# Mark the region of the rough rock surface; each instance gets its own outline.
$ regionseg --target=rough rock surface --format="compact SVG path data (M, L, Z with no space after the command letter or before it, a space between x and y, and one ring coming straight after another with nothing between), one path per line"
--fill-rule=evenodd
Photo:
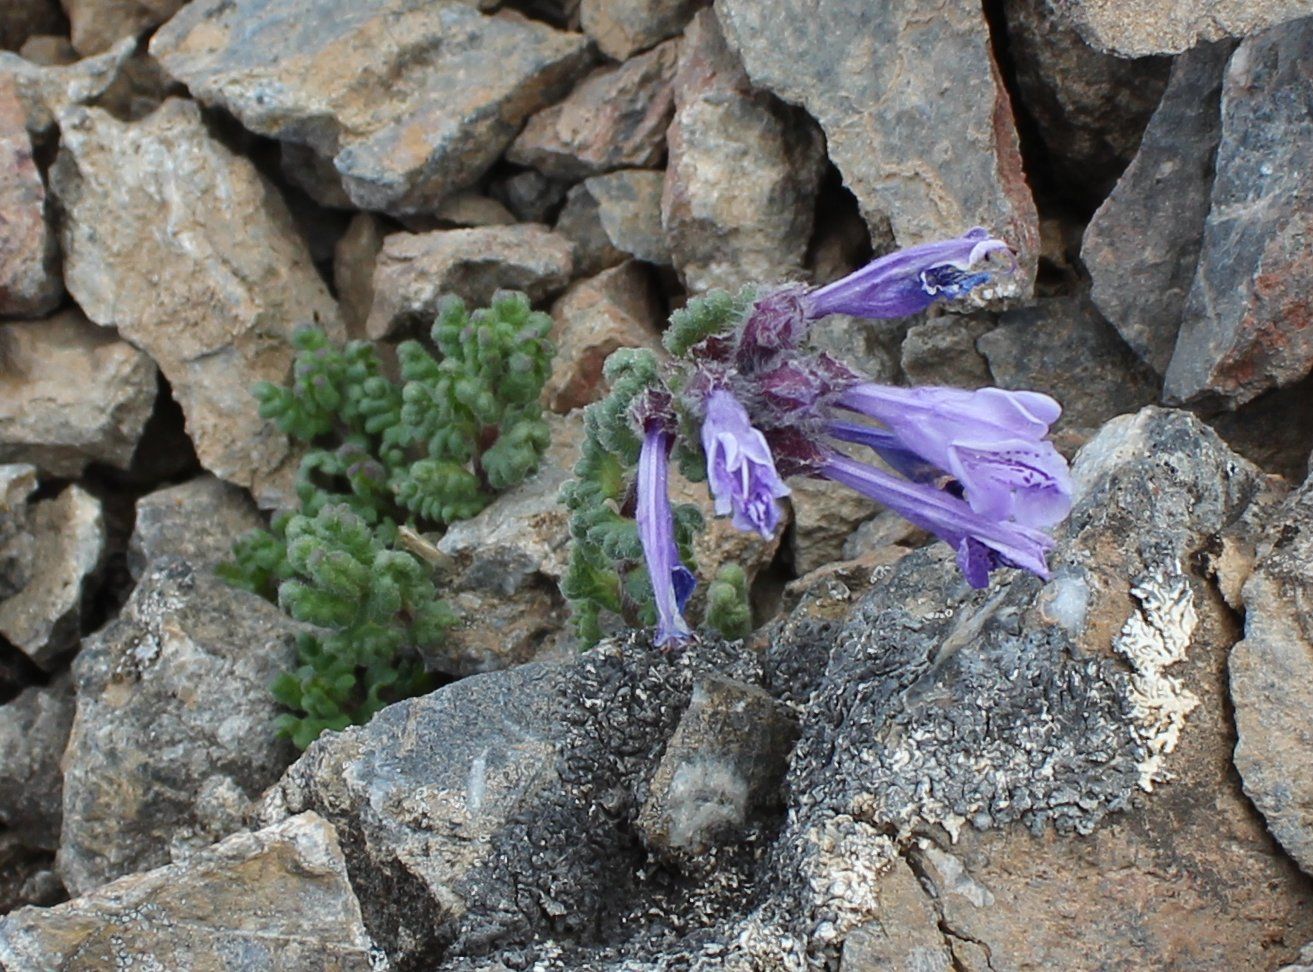
M1243 37L1282 23L1313 14L1313 3L1308 0L1217 0L1204 4L1189 0L1131 0L1127 2L1109 3L1102 0L1054 0L1062 17L1073 23L1091 45L1127 58L1153 54L1172 54L1188 50L1201 41L1213 41L1228 37Z
M999 317L1000 326L978 338L977 347L986 358L997 385L1007 388L1026 388L1051 394L1061 401L1064 411L1057 428L1096 428L1115 415L1133 411L1157 399L1157 376L1132 353L1084 295L1075 297L1042 299L1031 307L1006 312Z
M605 392L601 369L607 357L620 347L642 347L659 348L662 313L659 293L646 269L631 261L575 284L551 307L554 323L551 337L557 349L552 372L543 390L545 403L555 412L565 413L596 400Z
M373 302L365 327L371 339L425 333L432 326L441 297L451 294L461 297L472 308L485 305L499 288L524 290L534 302L564 288L572 273L572 249L567 239L533 223L414 233L399 233L386 236L374 267Z
M911 866L903 859L893 860L880 881L879 919L854 930L844 941L839 972L947 972L955 969L952 952L940 927L940 917Z
M1039 240L1035 206L1024 177L1010 102L991 54L989 34L980 5L962 0L903 0L875 5L861 0L717 0L716 9L731 45L739 51L751 81L806 109L824 130L829 153L875 234L887 218L901 246L954 236L971 226L982 225L1008 241L1020 255L1020 271L1013 280L1020 295L1029 294L1035 271Z
M348 336L353 339L364 338L365 324L374 298L373 277L378 255L381 250L385 236L385 228L377 217L369 213L356 213L335 245L333 261L333 279L341 313Z
M0 325L0 460L29 462L49 476L78 477L90 463L101 462L126 470L153 409L157 394L157 370L151 359L104 328L95 326L74 307L47 319Z
M334 828L316 814L306 813L253 833L238 833L187 861L126 877L53 909L21 909L0 920L0 961L12 972L93 972L113 968L188 969L197 972L257 972L274 968L288 972L367 972L378 967L370 961L373 945L364 929Z
M577 275L592 276L631 257L653 264L667 266L671 265L671 253L662 224L661 202L665 179L659 170L630 169L594 176L571 189L557 221L556 231L572 241Z
M178 556L198 568L210 568L231 557L233 541L242 534L265 525L257 508L244 491L208 474L190 481L157 490L139 499L136 504L135 520L127 555L129 571L139 580L150 563L163 556Z
M581 0L579 7L581 26L606 56L623 61L636 53L680 32L696 10L706 0Z
M204 103L226 109L257 134L306 145L332 161L352 202L359 208L401 213L430 210L442 197L473 182L495 160L530 114L560 97L589 63L587 39L523 18L486 16L463 3L399 0L299 0L293 7L256 0L202 0L190 4L154 36L150 51Z
M30 580L34 558L35 538L31 535L27 499L37 487L37 470L32 465L17 463L13 464L0 464L0 599L6 598L24 587Z
M187 420L187 429L202 463L212 473L251 490L263 506L286 500L296 461L284 436L259 417L250 389L257 380L283 381L293 357L288 338L297 326L316 322L338 340L343 336L336 306L318 274L281 198L250 162L232 153L209 134L195 103L171 98L155 113L129 126L96 109L70 109L62 118L60 153L52 173L53 188L67 214L63 228L66 286L95 323L117 327L122 336L148 353L160 365Z
M798 279L813 225L815 202L823 164L822 141L813 123L801 112L752 87L737 57L727 46L715 16L708 10L697 13L683 37L675 81L675 115L668 132L669 159L662 202L662 218L677 270L691 293L719 287L735 290L747 283Z
M794 477L787 481L792 491L789 500L794 527L791 537L791 552L794 572L801 576L833 561L841 559L845 543L860 524L879 513L882 507L851 489L831 481L804 477Z
M73 46L84 56L103 52L122 39L135 36L166 21L185 5L188 0L61 0L69 21Z
M914 325L908 329L900 350L900 365L910 384L949 385L964 388L976 388L994 384L988 363L977 347L977 340L996 326L997 322L990 314L964 315L951 314L939 316Z
M0 763L0 827L27 846L52 851L58 848L62 808L60 759L64 752L74 712L74 701L71 680L62 675L48 686L31 686L0 707L0 751L4 756Z
M27 128L26 112L13 79L0 72L0 209L4 214L4 231L0 236L0 316L39 316L56 307L64 291L58 270L58 243L46 213L46 190L33 157L33 146Z
M0 603L0 634L40 666L50 668L61 653L76 645L80 635L86 586L101 564L105 542L105 528L100 501L77 485L70 485L54 498L38 501L31 510L33 549L31 576L21 590Z
M1200 46L1176 59L1160 103L1146 127L1136 156L1092 218L1082 239L1081 256L1092 282L1091 297L1095 305L1138 355L1160 373L1167 371L1198 262L1221 129L1220 100L1223 73L1233 46L1229 41Z
M1238 736L1234 759L1246 793L1264 815L1269 829L1304 870L1313 876L1313 782L1306 770L1313 758L1313 594L1313 478L1287 500L1271 521L1255 572L1244 585L1245 638L1235 645L1229 659L1230 688Z
M64 762L64 824L58 866L67 888L77 895L122 875L160 864L239 829L249 800L275 781L292 758L291 745L275 737L276 704L268 687L277 674L294 666L297 625L272 605L251 594L228 587L206 570L174 557L162 557L148 568L121 614L85 642L72 667L77 687L77 713Z
M1164 399L1176 403L1212 394L1239 405L1272 388L1292 384L1313 369L1313 308L1306 297L1313 282L1313 260L1307 242L1313 231L1313 171L1303 163L1313 151L1313 117L1306 108L1313 96L1313 77L1305 70L1313 55L1313 17L1246 39L1235 51L1228 66L1222 93L1222 132L1202 250L1175 351L1165 377Z
M672 81L678 54L678 41L671 41L618 66L602 68L581 82L564 100L535 114L506 152L509 161L534 167L549 177L574 180L620 168L657 166L665 153L665 133L673 111Z
M66 65L48 66L35 63L8 51L0 50L0 76L12 79L23 104L29 133L38 141L50 136L55 129L57 116L71 106L88 104L102 98L120 78L136 47L135 39L126 38L105 53Z

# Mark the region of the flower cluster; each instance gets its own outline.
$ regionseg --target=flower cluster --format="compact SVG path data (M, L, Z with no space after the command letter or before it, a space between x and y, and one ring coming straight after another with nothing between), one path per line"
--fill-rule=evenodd
M682 612L695 584L680 554L679 520L667 497L667 468L673 454L686 472L707 479L717 515L731 515L734 527L770 537L781 519L779 500L790 493L784 477L804 475L837 481L877 501L951 545L967 582L983 588L991 570L1009 565L1047 577L1045 554L1054 544L1046 530L1063 519L1071 506L1071 487L1066 463L1045 437L1061 410L1053 398L1030 391L884 386L871 382L839 360L805 347L811 321L835 313L871 318L904 317L938 300L959 297L1015 269L1015 257L1005 243L976 228L959 238L913 247L877 260L835 283L812 289L796 285L735 299L715 294L675 315L665 340L673 359L660 367L631 353L614 372L623 377L620 397L595 407L590 426L604 442L625 438L625 430L606 429L620 417L638 442L637 470L629 489L613 488L614 515L632 509L655 617L657 645L676 642L691 634ZM883 464L861 462L835 447L840 442L867 447ZM609 450L618 475L628 457L622 444ZM590 531L576 532L576 545L588 545Z

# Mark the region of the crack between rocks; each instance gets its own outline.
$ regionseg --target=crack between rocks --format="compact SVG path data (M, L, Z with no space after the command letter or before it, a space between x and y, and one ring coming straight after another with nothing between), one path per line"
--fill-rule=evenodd
M954 928L946 917L939 895L931 893L930 888L938 888L921 859L916 847L909 846L899 854L909 867L931 903L937 915L937 926L947 949L954 972L970 972L969 968L958 958L952 947L952 939L978 945L985 954L986 967L993 972L992 949L986 942L966 934Z

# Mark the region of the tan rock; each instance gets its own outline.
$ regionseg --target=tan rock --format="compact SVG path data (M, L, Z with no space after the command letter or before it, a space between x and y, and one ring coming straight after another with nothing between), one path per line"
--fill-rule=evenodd
M46 196L44 184L33 158L33 148L27 129L27 114L13 79L0 72L0 210L4 215L4 228L0 236L0 316L40 316L58 305L63 289L58 270L58 247L55 235L46 217Z
M135 38L125 38L108 51L67 65L49 66L29 61L9 51L0 50L0 76L7 76L14 82L26 113L26 123L30 134L36 139L46 138L54 132L57 114L74 105L85 105L100 99L119 79L136 46Z
M374 298L373 278L378 256L383 247L385 229L378 217L368 213L358 213L352 219L347 228L334 247L333 262L334 283L347 333L352 339L365 337L365 326Z
M1313 4L1307 0L1217 0L1204 4L1188 0L1120 0L1114 3L1106 0L1057 0L1055 6L1063 17L1075 25L1087 42L1096 47L1127 58L1158 53L1172 54L1188 50L1201 41L1217 40L1226 37L1243 37L1282 23L1313 14Z
M792 492L789 498L795 525L792 543L794 570L800 577L828 563L844 559L845 544L861 524L881 512L880 505L835 482L807 477L793 477L787 481Z
M636 53L680 32L701 3L701 0L583 0L580 4L580 19L583 29L606 55L617 60L624 60Z
M72 44L84 56L103 52L122 39L135 36L166 21L185 5L188 0L61 0L70 23Z
M671 257L661 220L661 199L664 183L664 175L658 170L627 169L591 177L571 190L556 223L557 231L572 241L576 272L583 276L592 276L631 257L656 265L670 266Z

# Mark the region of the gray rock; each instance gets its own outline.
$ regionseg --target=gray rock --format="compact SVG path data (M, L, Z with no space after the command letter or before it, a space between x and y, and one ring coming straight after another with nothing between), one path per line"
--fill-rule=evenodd
M298 143L284 142L279 145L279 171L289 183L299 189L321 206L326 208L348 210L354 207L331 160L321 156L312 148Z
M33 552L31 576L23 588L0 603L0 633L41 667L51 668L60 654L76 645L81 633L83 605L91 579L100 566L105 544L105 530L100 502L77 485L69 485L55 498L38 501L31 509Z
M233 541L243 534L264 524L257 508L244 491L212 476L204 475L185 483L160 489L141 497L136 504L134 525L127 552L128 567L134 579L139 580L151 562L166 556L180 557L198 568L210 568L231 557Z
M30 581L34 557L35 540L31 533L27 500L37 485L36 468L26 464L0 464L0 601L23 588Z
M876 321L835 313L811 323L808 342L814 347L831 353L872 380L887 383L899 382L901 345L905 337L906 321Z
M74 307L48 319L0 324L0 461L30 462L49 476L78 477L93 461L127 469L157 398L157 369L151 359L107 329L95 326Z
M1276 972L1313 972L1313 941L1305 946L1300 952L1297 964L1286 965Z
M502 153L529 114L559 98L590 63L587 40L524 18L486 16L462 3L397 0L300 0L293 6L270 6L261 0L201 0L187 6L152 39L151 52L205 104L224 108L255 133L308 146L333 163L351 200L359 208L401 213L431 210L447 193L470 185Z
M40 316L57 306L63 293L58 266L58 244L53 230L47 219L45 187L33 157L33 147L27 128L27 114L13 79L0 72L0 208L5 214L5 231L0 237L0 316Z
M1243 37L1282 23L1313 14L1313 4L1308 0L1218 0L1202 5L1190 0L1134 0L1113 4L1090 0L1053 0L1062 17L1074 24L1088 43L1100 49L1126 57L1184 52L1202 41L1213 41L1228 37Z
M787 481L791 491L789 499L794 528L790 536L793 570L799 577L842 557L845 544L861 524L875 516L883 507L847 488L828 480L794 477Z
M636 53L680 32L704 0L581 0L579 7L581 26L607 56L622 61Z
M1235 51L1227 68L1222 95L1222 132L1202 250L1174 353L1165 375L1164 400L1178 403L1216 395L1232 405L1243 403L1270 389L1295 383L1313 369L1313 312L1305 296L1313 282L1313 261L1306 243L1313 226L1313 172L1303 163L1313 149L1313 119L1304 106L1313 96L1313 79L1302 68L1313 55L1313 22L1311 18L1246 39Z
M1176 59L1159 106L1148 123L1135 158L1090 221L1082 240L1081 257L1091 279L1091 300L1137 354L1161 374L1170 361L1198 262L1221 129L1220 100L1223 73L1233 45L1226 42L1202 45Z
M317 815L309 812L257 832L236 834L188 861L121 878L110 885L50 909L23 908L0 921L0 959L11 972L88 972L113 968L189 969L198 972L260 972L274 968L288 972L365 972L379 967L372 962L373 943L365 933L334 828Z
M618 168L657 166L665 152L665 133L673 111L672 83L678 52L678 41L671 41L618 66L601 68L577 85L564 100L533 115L507 151L506 158L513 163L531 166L550 177L574 181Z
M944 314L913 325L908 329L900 350L900 366L910 384L945 385L967 388L980 388L994 383L989 364L978 350L977 341L997 325L997 318L987 314L962 315L958 314Z
M1310 479L1276 512L1266 530L1266 542L1260 547L1256 569L1242 588L1246 636L1233 647L1228 665L1238 739L1234 759L1246 793L1262 813L1271 832L1306 872L1313 875L1313 782L1305 770L1313 756L1313 624L1313 483Z
M1058 428L1096 428L1117 414L1135 411L1157 398L1157 376L1129 350L1084 294L1078 297L1041 299L1033 306L1001 314L998 328L981 336L977 343L997 383L1004 388L1026 388L1051 394L1064 406Z
M664 184L664 174L655 170L623 170L589 178L571 189L556 225L557 232L569 239L573 246L576 273L581 276L593 276L632 257L655 265L670 266L671 255L661 220L661 200Z
M460 296L471 308L485 306L498 289L522 290L535 302L563 289L572 273L572 250L567 239L535 223L450 230L437 230L419 234L397 233L385 237L375 265L373 280L373 302L366 324L367 334L374 339L428 331L436 316L440 299L446 295Z
M169 381L202 465L212 473L251 490L262 505L275 506L288 500L297 460L283 434L260 417L249 388L258 380L284 381L294 355L288 340L297 326L316 322L338 341L343 335L336 305L317 271L282 199L249 161L232 153L209 134L195 103L170 98L157 112L129 126L98 110L74 108L62 115L60 152L52 172L52 186L67 215L62 229L66 286L90 318L98 324L117 327L123 337L150 354Z
M813 223L816 196L823 167L822 140L814 124L801 112L752 87L736 55L728 47L714 15L708 9L697 14L684 34L675 81L675 115L667 134L669 155L661 212L674 263L690 293L718 287L734 290L745 284L800 278Z
M187 0L61 0L69 21L73 46L83 56L101 53L122 39L134 37L165 22L186 4Z
M978 224L1007 240L1020 255L1020 270L1012 284L1019 296L1030 294L1039 247L1036 211L1024 174L1009 99L991 54L989 31L978 3L911 0L874 4L859 0L786 0L765 4L750 0L717 0L716 9L731 45L739 51L750 79L788 102L803 106L824 131L829 155L857 200L875 238L887 218L901 247L956 235Z
M63 18L58 0L13 0L0 11L0 48L18 50L31 36L53 33L60 29Z
M64 826L58 861L60 873L72 894L80 894L124 874L167 863L172 848L175 857L222 837L239 827L246 802L276 780L293 756L289 743L276 737L275 721L279 708L268 688L275 677L296 664L295 634L302 629L265 600L227 586L206 569L166 556L151 564L119 616L85 642L72 667L77 686L77 713L64 762Z
M513 216L513 222L530 223L549 223L564 201L569 187L565 182L549 178L534 169L527 169L506 177L495 179L488 184L488 192L495 201L501 203Z
M0 750L5 756L0 762L0 827L29 847L53 851L58 847L62 812L60 759L64 752L74 712L74 699L71 680L62 675L48 686L31 686L0 707Z
M54 133L57 116L70 107L93 103L104 97L120 78L136 47L135 39L125 38L107 52L66 65L50 66L34 63L9 51L0 50L0 77L7 77L13 81L24 107L28 130L35 140L44 140Z

